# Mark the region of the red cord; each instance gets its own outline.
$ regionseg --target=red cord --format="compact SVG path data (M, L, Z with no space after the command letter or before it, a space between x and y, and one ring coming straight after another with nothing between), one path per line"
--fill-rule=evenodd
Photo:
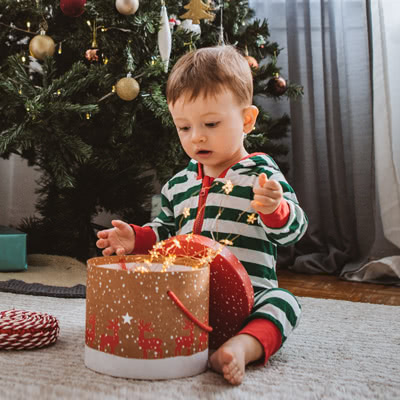
M168 290L167 293L168 295L183 312L186 316L203 330L208 332L212 332L213 328L212 327L205 324L200 321L187 309L179 299L172 291Z

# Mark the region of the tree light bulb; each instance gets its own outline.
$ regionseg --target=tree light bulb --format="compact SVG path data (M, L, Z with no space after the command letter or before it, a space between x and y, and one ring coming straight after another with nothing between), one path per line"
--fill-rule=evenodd
M88 20L86 21L88 26L91 27L91 24L90 20Z
M86 113L86 119L89 120L91 116L90 113Z
M57 91L57 95L61 95L61 91L59 88Z
M21 59L24 64L26 61L26 57L24 56L22 56Z
M62 44L60 41L58 52L58 54L61 54L62 52Z
M31 23L29 21L26 23L28 30L29 31L30 31Z
M114 84L112 87L112 92L114 93L116 89Z

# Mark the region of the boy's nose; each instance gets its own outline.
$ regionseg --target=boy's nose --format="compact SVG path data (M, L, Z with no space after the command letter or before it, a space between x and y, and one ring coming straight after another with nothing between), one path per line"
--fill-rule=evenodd
M192 141L195 143L199 143L207 141L205 136L201 130L197 129L198 130L193 130L192 135Z

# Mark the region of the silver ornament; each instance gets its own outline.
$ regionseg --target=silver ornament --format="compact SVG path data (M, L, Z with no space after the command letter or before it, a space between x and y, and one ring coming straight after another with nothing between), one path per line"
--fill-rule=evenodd
M130 15L134 14L137 10L139 6L139 0L116 0L116 4L115 4L118 11L119 12L124 15Z

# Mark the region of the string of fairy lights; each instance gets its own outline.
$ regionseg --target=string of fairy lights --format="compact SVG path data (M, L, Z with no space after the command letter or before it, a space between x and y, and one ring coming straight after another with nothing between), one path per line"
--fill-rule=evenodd
M182 256L177 256L176 250L185 250L181 241L174 237L172 238L157 242L149 252L149 255L141 256L135 256L135 262L141 263L141 265L134 264L133 266L127 267L123 256L120 261L120 266L125 270L144 273L151 272L151 267L155 261L162 264L161 272L167 272L172 265L177 263L178 260L182 260ZM214 240L216 248L207 248L196 253L193 246L183 254L184 259L189 260L190 266L194 269L210 265L213 261L222 251L227 246L232 246L234 242L240 235L238 234L233 237L230 235L226 238L220 240L214 237L214 232L211 232L212 238ZM237 217L236 222L240 221L243 215L247 213L247 224L254 224L257 220L257 214L244 211ZM189 207L185 207L179 225L180 227L175 236L179 236L182 225L185 219L189 217L191 212ZM222 191L228 195L234 190L234 186L231 180L227 180L222 187ZM215 232L218 236L218 222L224 208L221 205L215 220ZM195 241L194 233L184 234L184 241L189 244ZM205 189L211 189L214 185ZM192 197L196 196L195 192Z

